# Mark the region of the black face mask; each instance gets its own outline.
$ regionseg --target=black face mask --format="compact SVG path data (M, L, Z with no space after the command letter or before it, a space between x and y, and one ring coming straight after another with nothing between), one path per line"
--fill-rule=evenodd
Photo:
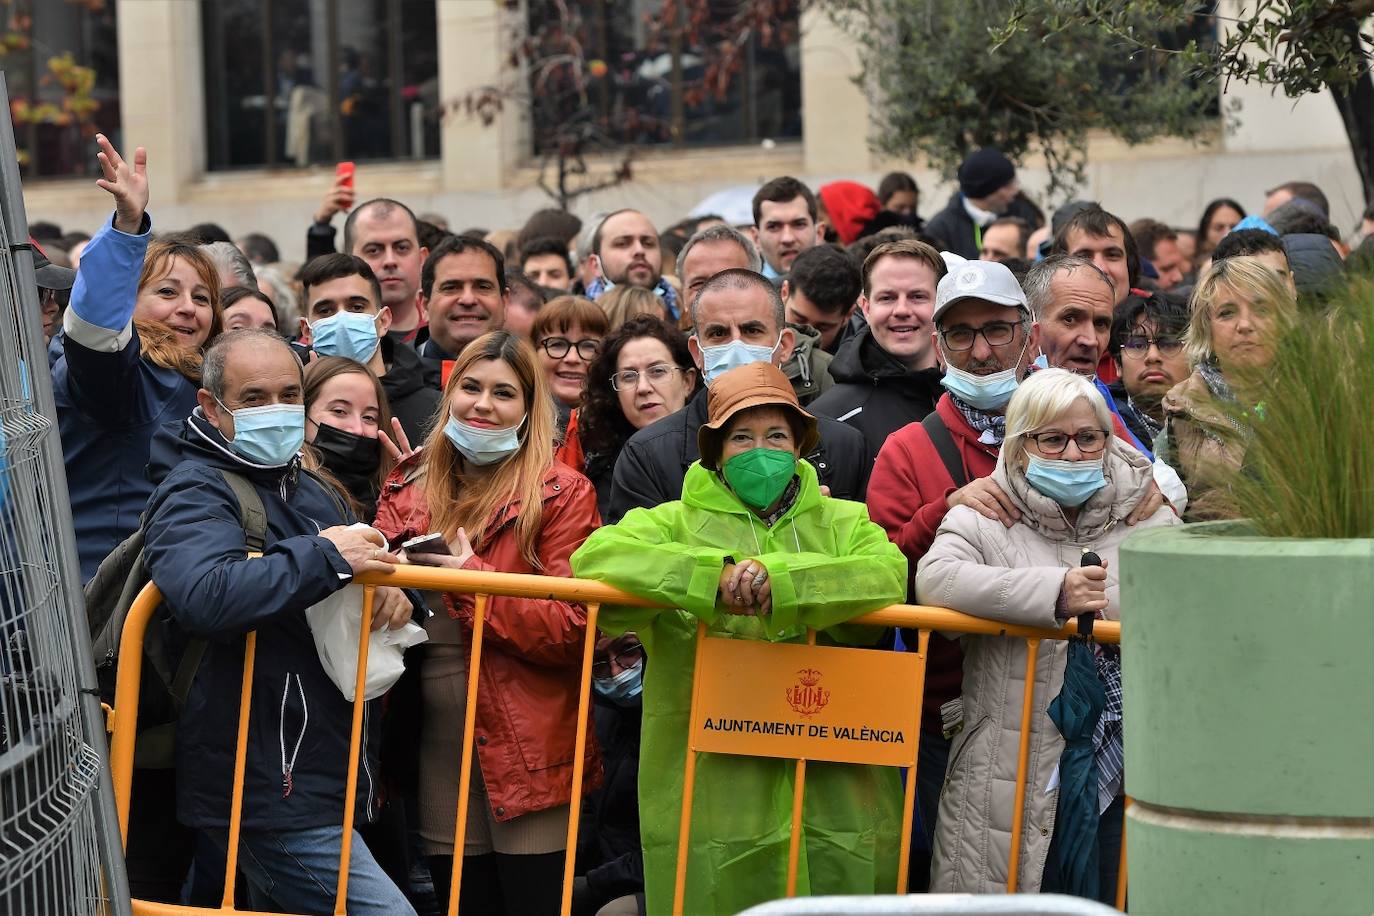
M320 455L323 464L360 502L368 502L376 498L377 489L376 474L381 464L381 444L379 438L360 436L323 423L316 423L317 432L313 445Z

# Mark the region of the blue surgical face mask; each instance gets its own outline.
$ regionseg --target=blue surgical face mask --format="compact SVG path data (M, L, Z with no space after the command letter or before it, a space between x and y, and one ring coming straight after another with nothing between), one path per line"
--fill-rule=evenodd
M1081 506L1106 485L1103 457L1079 461L1051 460L1028 454L1028 463L1025 474L1028 483L1039 492L1063 506L1070 507Z
M299 404L276 404L231 410L220 401L219 406L232 415L234 423L234 438L227 443L233 451L248 461L257 464L274 467L285 466L299 453L305 438L305 408Z
M524 420L514 426L502 429L485 429L465 424L450 415L444 431L446 435L458 451L472 464L483 466L498 463L517 451L520 446L520 430L523 426Z
M701 348L703 360L703 376L707 384L729 370L743 366L761 362L771 363L781 339L781 335L772 347L747 344L737 339L722 345Z
M641 662L610 678L593 678L593 686L599 695L622 706L634 705L633 701L638 701L642 691L643 664Z
M337 356L351 359L365 364L376 351L379 343L377 324L378 315L342 311L311 324L312 349L324 356Z
M985 411L1003 409L1019 386L1018 373L1020 361L1029 345L1028 339L1012 368L985 375L978 375L955 367L945 356L945 373L942 379L942 385L953 394L974 408Z

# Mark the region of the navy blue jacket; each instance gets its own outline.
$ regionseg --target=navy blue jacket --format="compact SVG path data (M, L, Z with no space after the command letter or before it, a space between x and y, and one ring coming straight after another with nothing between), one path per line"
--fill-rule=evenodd
M322 668L304 611L350 583L351 568L320 530L354 521L342 502L317 479L299 470L298 463L274 468L247 463L228 448L222 436L197 412L181 423L164 426L153 443L149 474L157 485L147 506L145 561L175 624L184 632L210 640L177 727L177 817L194 827L225 826L228 819L246 632L257 630L257 646L246 766L243 825L259 828L304 828L342 824L352 707ZM249 560L235 495L216 468L235 470L253 482L267 511L268 531L263 557ZM363 823L379 808L376 750L379 700L370 702L364 728L369 752L359 766L356 817Z
M153 487L146 475L151 440L160 425L187 417L196 405L197 386L173 369L160 367L142 358L140 340L133 323L140 274L151 231L151 221L145 218L142 235L129 235L113 228L113 220L107 221L86 246L63 322L62 354L53 367L54 392L82 578L89 581L103 557L135 530Z

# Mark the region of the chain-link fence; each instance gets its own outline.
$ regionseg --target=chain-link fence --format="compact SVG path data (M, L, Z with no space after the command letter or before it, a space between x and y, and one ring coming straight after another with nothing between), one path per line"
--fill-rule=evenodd
M130 911L108 771L105 740L84 613L65 476L10 119L0 117L0 913L38 916ZM7 89L0 73L0 100L8 111Z

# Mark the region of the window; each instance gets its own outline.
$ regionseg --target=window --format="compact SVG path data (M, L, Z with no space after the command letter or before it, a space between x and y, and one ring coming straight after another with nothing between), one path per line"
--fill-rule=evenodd
M798 3L779 3L782 14L746 28L741 24L758 4L745 0L529 0L530 71L534 153L541 154L568 145L569 134L600 145L633 144L692 146L739 144L802 137ZM558 55L570 52L581 59L584 83L580 84L575 73L557 63ZM738 44L738 54L723 58L719 49ZM675 28L671 22L695 21L688 28Z
M438 157L439 148L436 0L202 0L209 168L309 166L339 161Z
M23 178L92 175L99 169L90 140L97 131L108 134L121 146L114 0L11 0L0 6L0 57L8 85L13 126Z

